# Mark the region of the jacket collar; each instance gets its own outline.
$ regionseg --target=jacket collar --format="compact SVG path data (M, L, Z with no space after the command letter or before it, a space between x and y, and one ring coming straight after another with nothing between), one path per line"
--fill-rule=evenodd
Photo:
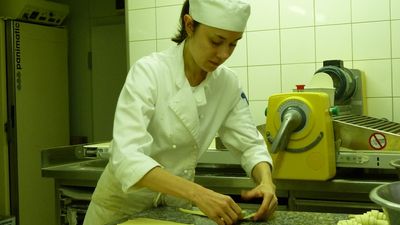
M176 46L176 51L174 55L176 62L176 69L174 79L175 77L175 83L178 89L177 93L174 95L169 103L169 106L176 115L191 134L193 138L199 146L200 141L199 138L199 116L198 114L196 98L188 81L185 75L184 69L183 50L185 42L182 42L180 45ZM203 97L201 97L205 99L205 94L203 90L202 93Z

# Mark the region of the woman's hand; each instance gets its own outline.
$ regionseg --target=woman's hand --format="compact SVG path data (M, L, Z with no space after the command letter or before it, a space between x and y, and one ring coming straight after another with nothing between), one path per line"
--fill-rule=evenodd
M155 167L146 174L142 179L137 182L136 187L147 187L154 191L164 193L191 201L205 214L219 225L231 225L241 218L241 209L233 200L230 196L224 195L205 188L198 184L172 174L169 172L159 167Z
M241 209L233 200L230 196L224 195L205 188L201 188L199 192L195 193L193 201L198 208L211 219L219 225L231 225L236 223L241 217Z
M272 182L270 183L264 183L260 184L253 189L248 191L242 191L241 197L245 200L249 200L255 198L263 198L262 204L261 205L254 216L254 220L262 220L266 219L273 214L273 213L276 209L278 204L278 202L277 198L275 194L275 186Z

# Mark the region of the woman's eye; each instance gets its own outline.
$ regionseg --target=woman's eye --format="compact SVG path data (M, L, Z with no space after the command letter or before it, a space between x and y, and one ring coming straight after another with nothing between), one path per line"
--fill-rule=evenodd
M212 45L217 46L218 46L222 44L222 42L212 41L211 40Z

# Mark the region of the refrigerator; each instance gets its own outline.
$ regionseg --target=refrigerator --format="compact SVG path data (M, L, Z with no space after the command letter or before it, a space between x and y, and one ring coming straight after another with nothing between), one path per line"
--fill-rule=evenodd
M34 24L12 20L0 20L0 117L1 121L0 125L0 215L6 216L10 215L15 216L18 225L56 225L55 199L56 193L53 179L41 178L41 149L69 144L69 114L67 32L65 28Z

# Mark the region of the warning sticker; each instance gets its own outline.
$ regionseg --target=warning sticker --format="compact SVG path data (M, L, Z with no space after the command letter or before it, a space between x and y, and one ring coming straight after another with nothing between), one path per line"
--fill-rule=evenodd
M387 143L387 141L385 135L381 133L373 133L369 138L369 144L371 147L372 148L376 150L381 150L385 148Z

